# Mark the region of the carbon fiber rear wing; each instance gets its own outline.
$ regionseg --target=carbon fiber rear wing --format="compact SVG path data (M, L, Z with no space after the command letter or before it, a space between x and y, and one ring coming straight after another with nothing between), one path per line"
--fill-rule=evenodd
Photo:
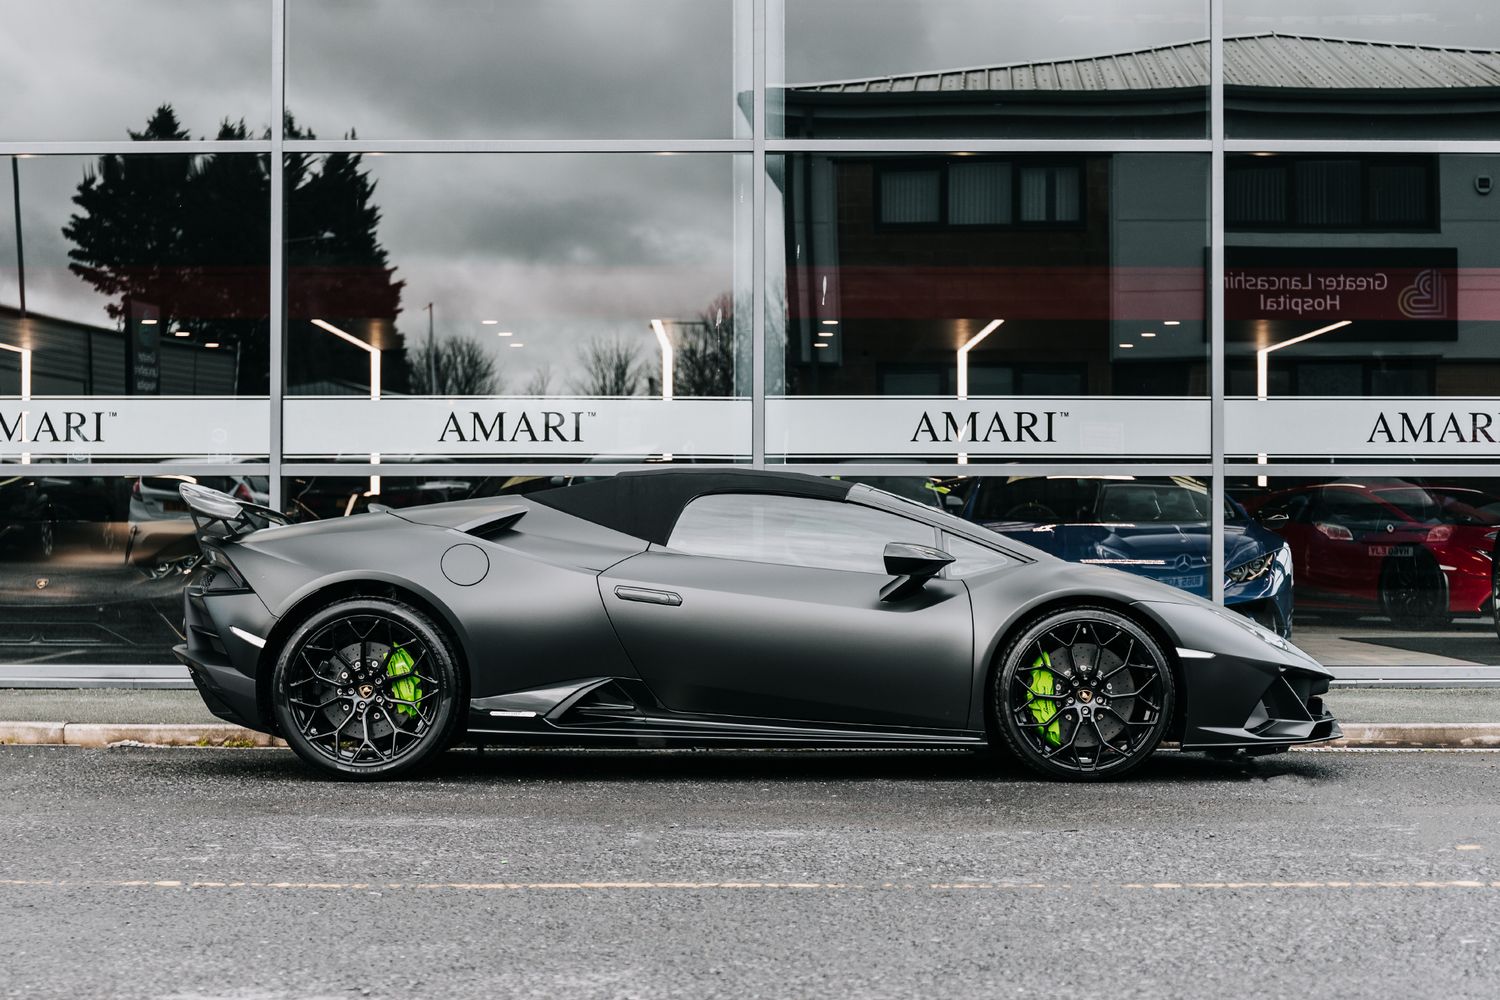
M178 491L189 509L199 541L228 542L260 529L288 524L291 520L285 515L272 509L233 497L225 493L194 483L181 483Z

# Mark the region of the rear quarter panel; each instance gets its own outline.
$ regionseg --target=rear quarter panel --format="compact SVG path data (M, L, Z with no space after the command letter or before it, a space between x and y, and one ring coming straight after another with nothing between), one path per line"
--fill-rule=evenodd
M386 512L257 532L228 553L243 575L279 619L319 605L328 589L361 584L387 585L412 594L438 611L469 668L471 697L485 697L576 677L635 674L605 614L595 581L599 570L645 547L644 543L535 504L513 530L489 541L450 528L413 523ZM442 570L443 555L455 545L473 545L482 550L490 568L481 581L465 587L449 580Z

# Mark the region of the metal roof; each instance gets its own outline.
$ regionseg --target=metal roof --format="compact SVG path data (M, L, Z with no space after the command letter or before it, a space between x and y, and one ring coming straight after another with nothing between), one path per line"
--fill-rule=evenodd
M1225 83L1229 87L1355 90L1428 89L1500 87L1500 51L1266 33L1225 38ZM924 73L795 85L790 89L803 93L933 93L971 91L1082 92L1134 91L1202 87L1208 86L1209 43L1201 40L1091 57L964 68Z

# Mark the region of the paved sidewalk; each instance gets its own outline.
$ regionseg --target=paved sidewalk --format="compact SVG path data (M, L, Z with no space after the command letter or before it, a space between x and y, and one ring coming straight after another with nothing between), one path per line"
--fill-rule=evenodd
M30 722L41 721L100 724L215 724L220 722L206 710L196 691L133 689L0 689L0 721ZM1500 723L1500 687L1475 688L1339 688L1328 694L1325 700L1340 721L1363 723Z
M84 688L80 689L0 689L0 722L58 722L100 724L167 724L171 725L214 724L221 722L209 712L195 690L169 690Z

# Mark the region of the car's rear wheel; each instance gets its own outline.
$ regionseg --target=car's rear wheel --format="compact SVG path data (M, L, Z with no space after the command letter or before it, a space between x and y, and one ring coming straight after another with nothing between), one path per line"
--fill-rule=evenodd
M1011 752L1030 767L1051 777L1080 781L1103 780L1121 776L1142 764L1160 744L1171 718L1175 699L1175 685L1168 656L1150 634L1133 620L1104 608L1081 607L1051 612L1025 628L1007 645L993 678L991 693L995 728Z
M1491 585L1492 593L1490 609L1494 621L1494 625L1497 637L1500 637L1500 562L1495 561L1500 558L1500 546L1492 556L1492 578Z
M449 746L461 723L460 700L462 689L456 656L442 631L423 613L397 601L375 598L355 598L339 601L313 614L290 634L278 658L272 678L272 705L280 731L300 758L323 771L344 778L386 778L412 771Z
M1394 626L1406 628L1436 627L1451 621L1446 577L1434 557L1425 549L1418 549L1414 555L1388 558L1382 567L1379 583L1381 609Z

